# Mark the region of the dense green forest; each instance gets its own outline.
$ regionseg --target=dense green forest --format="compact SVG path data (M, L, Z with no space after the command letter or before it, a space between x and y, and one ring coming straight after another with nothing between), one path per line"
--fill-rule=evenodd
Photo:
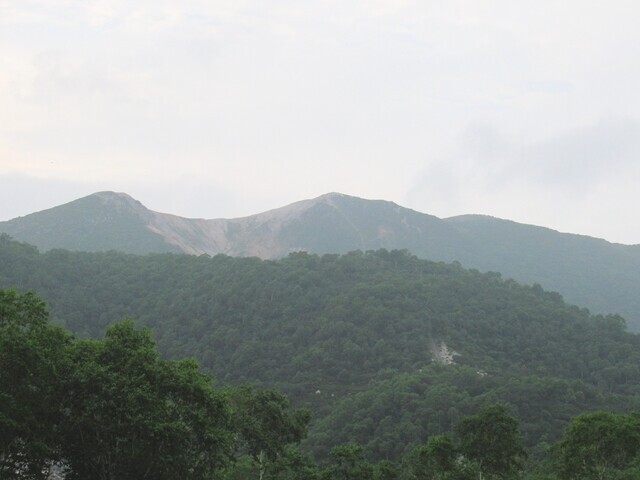
M92 478L109 480L134 479L303 479L307 480L512 479L635 479L640 473L640 414L584 413L571 420L562 438L546 451L542 461L528 462L528 451L523 447L518 421L502 404L485 404L477 413L460 418L446 433L425 438L400 457L372 462L366 458L362 445L353 442L334 445L325 461L319 464L300 449L311 413L304 409L292 410L286 397L276 391L244 386L214 388L212 376L202 373L194 359L166 360L160 358L148 329L137 329L129 319L110 325L103 339L75 339L70 333L49 323L45 304L32 293L20 294L14 290L0 290L0 477L4 479L48 479L52 473L70 480Z
M128 316L151 331L163 359L195 357L205 370L214 374L221 389L250 383L257 392L277 390L286 394L294 408L307 408L313 413L299 448L327 467L331 462L375 466L385 465L408 472L406 464L430 438L442 440L457 456L463 447L457 428L487 405L501 404L515 420L528 456L525 464L530 471L542 468L573 418L590 411L603 410L614 412L609 420L633 424L636 418L625 413L640 410L640 338L626 331L622 317L591 315L587 310L566 304L560 295L535 286L522 286L495 273L483 274L454 264L436 263L418 259L405 251L381 251L318 256L298 253L274 262L256 259L167 254L140 256L117 253L82 253L54 250L41 254L34 247L0 237L0 288L16 287L21 291L34 290L46 301L54 324L63 326L75 335L72 345L101 338L109 325ZM297 449L290 461L312 469L311 460ZM620 471L632 465L630 453ZM460 478L416 476L406 478Z

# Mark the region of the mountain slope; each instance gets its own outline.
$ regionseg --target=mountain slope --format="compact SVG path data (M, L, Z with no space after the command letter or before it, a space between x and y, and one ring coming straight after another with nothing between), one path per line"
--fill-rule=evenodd
M438 218L401 207L391 202L366 200L336 193L328 194L248 217L232 219L191 219L152 211L124 193L100 192L66 204L5 222L0 222L0 231L45 250L56 248L90 251L118 250L128 253L159 253L167 251L214 255L220 253L236 256L257 256L263 258L279 258L293 251L307 251L321 253L342 253L357 249L398 248L434 250L440 258L455 259L456 251L469 247L456 231Z
M403 248L426 251L429 255L441 259L454 260L458 251L469 248L467 241L445 222L436 217L401 207L392 202L377 200L366 200L337 193L330 193L314 199L301 201L281 208L242 218L206 220L200 219L188 219L152 212L147 228L164 237L166 241L178 247L186 253L214 255L220 253L236 256L256 256L262 258L279 258L293 251L305 251L317 253L343 253L359 249L364 250L383 248Z
M619 313L626 317L635 330L639 328L640 312L640 250L637 245L631 246L610 243L604 240L586 236L562 233L545 228L528 225L486 216L467 215L444 220L466 237L473 238L473 249L466 252L460 252L459 260L463 265L484 271L491 270L500 272L505 276L529 283L539 283L548 289L559 291L569 302L585 306L597 312Z
M45 250L56 248L83 251L96 251L119 250L131 253L144 254L151 252L179 252L178 248L167 243L162 236L145 227L154 215L142 205L126 194L110 192L100 192L63 205L4 222L0 222L0 231Z
M354 250L407 249L421 258L439 261L460 261L464 266L485 271L496 271L522 282L537 283L562 293L569 302L585 306L599 313L621 313L633 330L640 330L640 247L615 244L590 237L561 233L548 229L485 216L471 215L442 219L399 206L393 202L363 199L337 193L332 193L248 217L232 219L190 219L151 211L127 195L108 192L101 192L67 204L6 222L0 222L0 231L44 249L57 248L92 251L113 249L131 253L178 252L215 255L221 253L234 256L256 256L262 258L278 258L295 251L318 253L343 253Z

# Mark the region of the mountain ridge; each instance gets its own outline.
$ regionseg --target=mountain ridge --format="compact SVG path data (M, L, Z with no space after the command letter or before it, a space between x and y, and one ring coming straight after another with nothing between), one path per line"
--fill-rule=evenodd
M620 313L634 330L640 330L640 245L625 245L583 235L559 232L549 228L523 224L485 215L461 215L443 219L407 208L386 200L369 200L334 192L249 216L227 219L188 218L152 211L128 194L104 191L87 196L63 205L0 223L0 231L45 250L56 248L90 251L118 250L129 253L177 253L260 257L264 259L276 259L297 251L338 254L356 250L406 249L421 258L446 262L457 261L468 268L499 272L503 275L527 283L539 283L548 289L558 291L572 303L586 306L597 313Z

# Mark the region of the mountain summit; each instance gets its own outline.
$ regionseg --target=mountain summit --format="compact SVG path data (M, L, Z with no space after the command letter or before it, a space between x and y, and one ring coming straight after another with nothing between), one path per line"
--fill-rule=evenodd
M412 251L435 250L438 258L455 259L455 253L465 242L455 229L436 217L401 207L391 201L367 200L338 193L332 193L247 217L231 219L191 219L149 210L138 201L123 193L99 192L63 205L5 222L0 222L0 230L16 238L33 244L44 250L55 248L90 251L117 250L132 253L178 252L215 255L221 253L234 256L257 256L263 258L277 258L294 251L306 251L318 253L341 253L357 249L406 248Z
M155 213L125 193L107 192L99 192L62 205L0 223L0 231L7 233L15 238L32 244L44 250L56 248L84 251L95 251L118 250L131 253L142 254L153 252L180 252L178 248L166 242L163 237L150 230L148 226Z
M125 193L99 192L63 205L0 223L0 231L45 250L56 248L87 251L117 250L138 254L174 252L178 253L261 257L269 259L281 257L295 251L307 251L311 253L343 253L354 250L407 249L419 257L439 261L458 261L467 267L496 271L523 282L538 283L549 289L561 292L570 302L586 306L597 312L623 314L633 328L640 329L640 247L615 244L591 237L560 233L553 230L480 215L466 215L444 219L412 210L384 200L368 200L338 193L331 193L247 217L231 219L191 219L152 211Z

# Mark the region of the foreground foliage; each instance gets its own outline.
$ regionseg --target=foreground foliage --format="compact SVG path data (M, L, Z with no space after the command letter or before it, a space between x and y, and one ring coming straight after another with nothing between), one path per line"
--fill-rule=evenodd
M136 479L210 478L213 473L228 463L232 452L232 434L229 405L223 395L212 388L211 378L201 373L196 362L192 360L170 361L160 360L148 330L136 330L131 321L124 321L109 327L103 340L83 340L75 342L68 351L70 370L64 381L66 394L63 398L64 418L60 426L61 453L71 472L69 479L103 478Z
M20 295L12 290L0 290L0 478L18 478L38 478L51 459L59 455L56 426L61 420L62 378L65 366L64 358L69 336L60 328L49 325L44 303L31 293Z
M579 415L573 419L566 431L563 439L558 445L558 462L561 479L572 480L640 479L640 415L636 413L631 415L615 414L608 412L592 412Z
M46 478L52 465L64 471L67 479L212 479L231 463L244 444L265 450L271 460L289 443L299 442L309 419L307 411L290 412L285 398L277 392L255 392L251 397L243 396L243 408L231 402L229 393L213 387L211 376L202 372L193 359L173 361L160 359L149 329L136 329L132 321L124 320L109 327L103 340L75 340L60 328L49 325L43 302L30 292L22 295L12 290L0 290L0 467L0 478ZM263 410L263 421L269 423L256 430L244 419L255 418L254 412L245 410L247 404Z
M13 290L0 291L0 478L46 479L52 466L64 471L67 479L95 478L108 480L188 478L237 480L252 478L263 480L410 480L536 479L557 480L632 480L640 474L640 414L593 412L581 414L571 421L560 440L548 450L546 457L527 465L517 420L504 405L487 404L475 414L461 417L448 433L427 437L400 459L371 462L360 443L334 444L325 463L318 464L299 448L311 416L308 410L291 410L287 398L276 391L245 386L215 389L210 376L201 372L195 360L162 360L147 329L137 329L129 319L110 326L102 340L77 340L61 329L50 325L43 302L31 293L20 294Z

